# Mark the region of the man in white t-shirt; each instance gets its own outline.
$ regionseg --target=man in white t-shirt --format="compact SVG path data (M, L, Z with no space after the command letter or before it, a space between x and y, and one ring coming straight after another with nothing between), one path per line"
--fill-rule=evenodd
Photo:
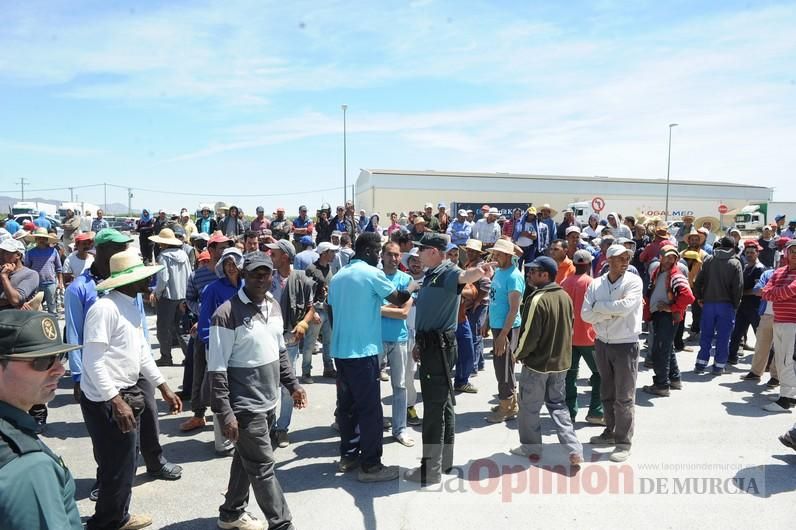
M63 267L64 282L67 286L77 276L81 274L93 264L94 256L90 251L93 247L93 232L85 232L75 236L75 250L65 259Z

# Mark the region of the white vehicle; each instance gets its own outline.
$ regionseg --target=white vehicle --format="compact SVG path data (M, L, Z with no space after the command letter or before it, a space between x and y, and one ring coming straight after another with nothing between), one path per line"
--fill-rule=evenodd
M34 201L20 201L13 204L11 208L12 215L29 214L37 216L43 210L47 216L55 216L57 213L56 204Z
M71 209L75 214L76 216L81 217L86 212L90 212L93 217L100 207L94 204L82 201L80 202L64 202L59 205L57 213L61 218L65 218L66 216L67 209Z
M612 198L606 194L599 205L603 206L600 212L595 211L593 201L582 201L570 203L566 206L573 211L577 220L581 223L587 223L590 215L595 212L603 219L611 212L617 212L623 215L642 215L648 219L655 217L662 219L666 217L665 198L636 197L630 198ZM742 206L734 201L721 202L714 199L702 198L685 199L680 198L670 201L668 220L672 224L682 220L683 216L690 215L696 218L707 216L722 218L722 226L730 226L732 218L730 214L732 208ZM723 205L726 209L723 215L718 212Z
M740 209L736 214L734 218L736 228L742 232L761 232L764 226L774 223L776 215L785 215L786 222L796 218L796 203L792 202L772 202L765 203L756 203L750 204Z

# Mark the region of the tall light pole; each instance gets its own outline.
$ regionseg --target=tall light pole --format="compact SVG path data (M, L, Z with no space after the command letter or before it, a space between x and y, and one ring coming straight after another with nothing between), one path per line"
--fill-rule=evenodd
M665 221L668 221L669 211L669 198L670 176L671 149L672 128L679 125L676 123L672 123L668 125L669 129L669 137L668 146L667 167L666 187L665 208Z
M346 125L346 113L348 106L347 104L342 104L341 108L343 112L343 176L344 184L343 188L344 194L344 198L343 205L345 205L347 198L347 147L346 138L347 134Z

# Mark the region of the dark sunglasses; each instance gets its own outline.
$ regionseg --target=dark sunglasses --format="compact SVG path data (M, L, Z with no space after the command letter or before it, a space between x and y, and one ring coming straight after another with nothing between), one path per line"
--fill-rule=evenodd
M45 372L50 370L55 365L56 361L62 364L65 360L67 355L66 351L54 355L32 358L28 358L13 356L8 356L0 357L8 361L23 362L28 362L34 371L41 372Z

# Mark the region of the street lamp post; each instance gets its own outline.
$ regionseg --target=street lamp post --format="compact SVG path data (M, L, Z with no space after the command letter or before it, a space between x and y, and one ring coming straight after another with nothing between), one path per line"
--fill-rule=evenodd
M669 137L668 146L667 167L666 187L665 206L665 221L668 221L669 211L669 199L670 177L671 148L672 128L679 125L676 123L670 123L669 126Z
M347 198L347 150L346 137L347 133L346 126L346 113L348 106L347 104L342 104L341 106L343 113L343 178L344 184L343 188L344 194L344 198L343 205L345 206Z

